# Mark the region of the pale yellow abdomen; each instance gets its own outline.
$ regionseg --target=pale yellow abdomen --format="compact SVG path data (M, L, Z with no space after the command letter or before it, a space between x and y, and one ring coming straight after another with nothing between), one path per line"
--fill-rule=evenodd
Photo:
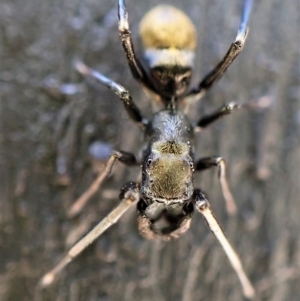
M159 5L148 12L143 18L140 23L140 35L145 49L153 48L155 49L170 48L192 50L196 47L196 31L193 24L186 14L185 14L180 10L169 5Z

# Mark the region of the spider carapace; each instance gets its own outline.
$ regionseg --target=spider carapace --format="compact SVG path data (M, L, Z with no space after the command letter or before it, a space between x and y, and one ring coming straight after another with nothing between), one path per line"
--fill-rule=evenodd
M138 223L141 234L147 238L154 238L158 235L164 238L176 237L187 229L193 212L193 206L191 199L194 191L193 182L194 166L193 164L194 160L193 137L194 131L192 126L184 114L170 110L163 110L153 116L152 121L146 129L147 142L143 156L142 183L140 192L142 197L138 204Z

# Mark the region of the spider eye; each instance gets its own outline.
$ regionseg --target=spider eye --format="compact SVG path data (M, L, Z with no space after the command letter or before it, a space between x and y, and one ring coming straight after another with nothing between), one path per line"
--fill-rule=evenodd
M149 168L152 162L152 159L148 159L147 164L147 168Z

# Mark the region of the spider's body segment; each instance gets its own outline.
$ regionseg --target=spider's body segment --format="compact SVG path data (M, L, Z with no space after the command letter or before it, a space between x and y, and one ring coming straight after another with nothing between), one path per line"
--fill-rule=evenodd
M159 236L165 239L172 237L176 237L187 229L186 222L184 225L184 231L178 229L183 227L182 222L190 218L193 211L193 206L191 199L194 191L193 180L194 168L193 164L194 160L194 154L193 143L194 137L193 128L186 116L179 112L171 112L167 109L155 114L150 124L146 130L146 146L143 156L141 195L141 199L138 204L139 224L139 228L142 235L147 238L155 238Z
M113 151L103 172L83 195L72 206L68 216L76 216L90 198L98 189L103 181L109 174L116 160L128 165L142 166L142 183L128 182L121 190L119 205L111 212L93 229L70 249L66 256L49 272L43 277L40 284L44 286L49 285L60 271L113 224L133 205L137 205L138 213L138 226L142 235L149 239L160 238L165 239L176 238L189 228L193 211L196 210L203 215L209 227L221 244L241 282L245 296L251 299L254 295L254 290L245 273L237 255L229 243L211 210L208 201L200 189L194 189L193 173L217 166L219 170L219 178L228 213L234 214L237 210L226 179L226 166L223 157L206 157L195 160L194 134L220 118L231 113L234 109L241 108L241 104L231 103L224 105L214 112L201 118L194 126L185 114L178 109L178 103L193 98L201 98L205 93L223 74L243 48L248 32L247 24L252 0L245 0L242 21L236 38L221 61L198 85L187 93L187 89L192 72L194 50L196 43L195 28L187 16L179 10L170 6L158 6L145 15L140 26L140 32L145 48L145 56L148 64L146 70L136 57L129 27L128 16L124 1L118 0L119 29L120 37L130 68L135 79L139 81L146 90L151 92L164 106L162 110L154 114L150 121L144 117L126 89L100 73L79 62L75 66L82 75L92 77L116 93L122 102L130 118L138 125L145 135L145 142L141 159L136 158L134 154L122 151Z
M181 113L164 110L154 115L153 119L146 131L148 138L147 144L143 155L142 184L141 193L144 198L150 198L154 200L158 200L168 202L184 201L190 199L193 192L193 162L194 158L193 149L193 129L190 123L185 116Z
M186 91L192 75L192 68L194 60L194 50L196 46L196 31L194 26L190 19L181 11L169 5L161 5L154 8L144 16L140 23L140 34L144 47L144 55L149 71L149 77L157 94L167 98L182 96Z

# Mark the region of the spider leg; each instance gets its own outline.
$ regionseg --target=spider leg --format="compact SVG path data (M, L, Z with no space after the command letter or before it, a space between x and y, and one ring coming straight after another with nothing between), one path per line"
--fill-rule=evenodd
M236 110L243 108L250 109L250 110L259 109L263 109L267 108L271 105L272 101L267 97L261 97L260 99L256 100L256 99L245 102L239 103L235 102L231 102L227 104L224 105L214 112L210 114L204 116L200 118L200 119L197 123L196 128L195 126L196 131L198 131L208 126L219 119L227 115L229 115Z
M243 10L241 23L235 40L231 45L228 50L223 59L219 62L215 68L204 77L202 81L187 94L187 99L201 99L204 95L211 87L224 73L238 55L242 50L244 46L248 33L248 22L252 4L252 0L245 0Z
M118 95L124 106L130 118L144 131L147 124L148 120L144 117L143 117L138 108L133 101L130 94L128 90L127 90L122 86L108 78L103 75L95 70L90 68L81 62L76 62L75 66L78 72L85 76L90 76L98 81L102 84L110 89Z
M122 151L113 151L109 158L107 162L104 170L94 181L90 186L73 204L68 212L68 218L72 218L79 214L87 203L91 198L99 189L101 185L111 172L114 163L118 160L127 165L139 165L139 162L133 154Z
M195 190L193 198L194 198L195 207L204 217L208 226L218 240L225 252L241 283L245 297L251 299L255 297L255 291L243 268L241 261L226 237L216 218L210 208L209 202L204 195L200 190Z
M140 62L136 56L134 49L133 43L129 26L128 18L128 14L126 8L124 0L118 0L118 7L119 29L119 33L120 37L124 50L126 54L127 60L132 73L133 77L143 85L154 92L155 90L148 77L146 72Z
M102 220L89 232L71 248L68 252L58 263L55 267L43 276L38 285L43 288L49 285L54 281L56 277L64 268L87 248L91 244L105 231L111 226L118 221L125 212L134 204L136 204L139 199L139 184L131 182L122 188L120 196L121 202Z
M195 165L195 170L197 171L201 171L218 165L219 171L218 175L221 186L222 192L226 203L226 208L227 212L231 215L235 215L237 212L237 208L226 178L226 164L224 158L220 157L208 157L206 158L202 158L197 161Z
M225 116L230 114L234 111L243 107L246 103L241 104L241 103L230 102L230 103L224 105L214 112L208 115L203 116L197 123L196 130L200 130L208 126L219 119Z

